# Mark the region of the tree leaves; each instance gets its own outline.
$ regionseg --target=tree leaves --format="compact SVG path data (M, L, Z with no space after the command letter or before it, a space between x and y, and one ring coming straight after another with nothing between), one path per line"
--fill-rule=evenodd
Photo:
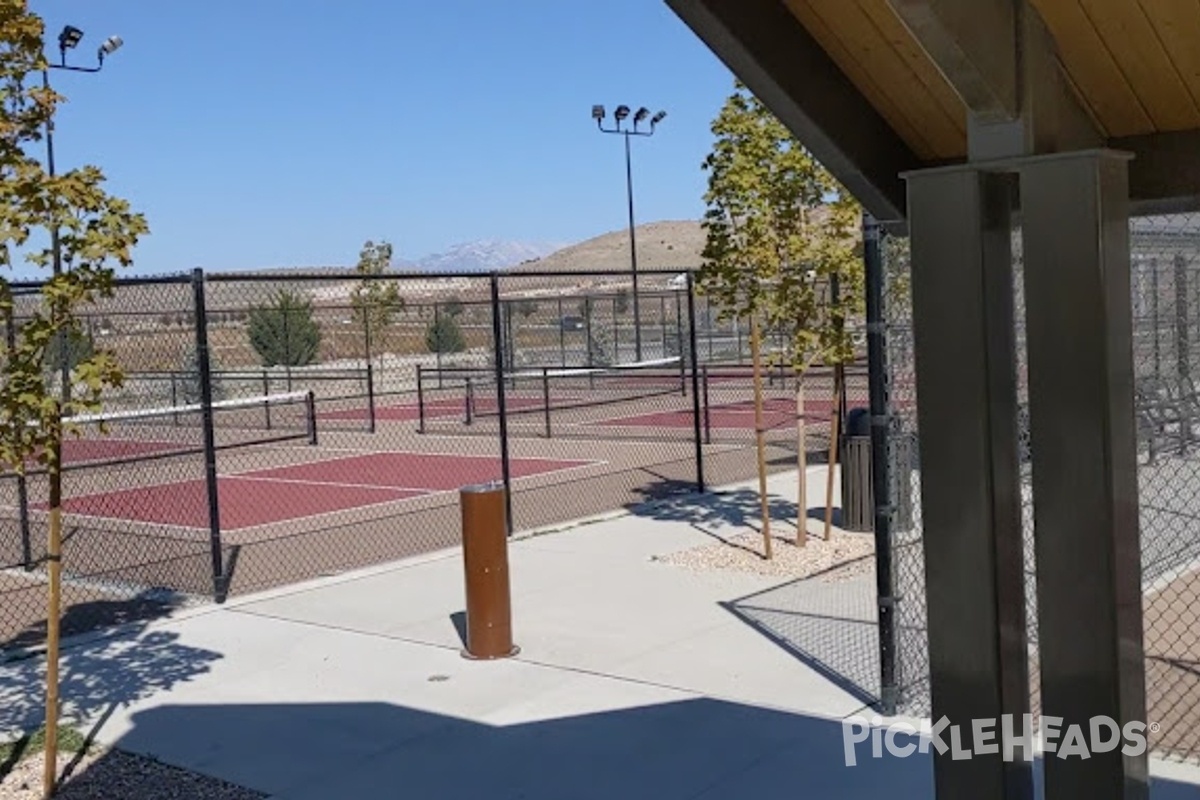
M32 458L47 464L64 435L83 432L70 418L99 410L105 390L122 385L123 376L112 351L86 348L69 356L69 397L64 396L58 372L44 369L48 359L61 360L64 340L69 343L83 336L78 315L80 309L112 294L114 267L131 265L133 248L148 231L146 220L124 201L104 191L105 176L98 167L86 166L51 177L31 151L37 150L63 96L41 86L39 72L47 66L43 53L44 22L29 11L26 0L0 0L0 267L12 267L18 254L28 263L47 270L55 265L55 239L63 272L46 280L38 295L21 298L20 309L6 275L0 275L0 321L5 335L0 343L0 463L21 471ZM29 247L36 230L50 231L50 245Z
M858 204L789 132L770 111L739 82L712 124L715 145L701 167L708 173L704 222L706 241L697 287L721 309L721 319L757 315L770 330L782 331L791 341L791 362L801 372L816 362L837 363L853 358L853 340L845 322L862 313L864 290ZM836 303L831 296L830 286L836 280L840 291Z
M396 282L365 277L351 293L351 302L354 319L370 333L380 332L405 305ZM385 241L377 243L368 240L362 248L356 270L362 276L380 276L390 268L393 252L392 245Z

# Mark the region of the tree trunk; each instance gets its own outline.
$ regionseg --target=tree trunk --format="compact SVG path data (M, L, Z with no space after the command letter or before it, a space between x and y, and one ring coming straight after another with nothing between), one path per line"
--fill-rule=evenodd
M57 776L58 725L59 707L59 661L61 598L61 549L62 541L61 508L62 491L61 462L62 448L60 431L56 442L50 449L48 467L49 498L47 559L48 591L46 642L45 741L44 756L43 796L47 799L53 797Z
M835 376L832 399L831 424L826 493L824 529L824 538L827 542L831 539L834 474L838 458L838 442L840 434L840 408L839 403L842 375L841 369L835 369Z
M762 532L765 556L769 561L774 556L770 532L769 501L767 492L763 414L760 331L757 321L752 315L750 319L751 333L751 349L753 365L755 430L762 524Z
M802 371L797 375L796 394L796 418L798 451L797 455L798 477L798 508L796 545L802 547L806 545L808 536L807 529L807 429L805 413L804 372Z

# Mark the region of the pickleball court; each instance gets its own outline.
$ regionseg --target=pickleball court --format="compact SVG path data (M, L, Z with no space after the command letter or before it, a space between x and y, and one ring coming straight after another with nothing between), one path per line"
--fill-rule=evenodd
M218 475L217 489L222 530L231 531L333 513L386 505L456 490L463 485L497 480L501 474L499 457L412 452L372 452ZM70 515L208 530L208 490L203 478L162 483L72 497L64 501L64 511ZM598 461L531 458L510 459L510 471L514 480L585 467ZM112 448L106 455L140 443L98 440L92 449Z

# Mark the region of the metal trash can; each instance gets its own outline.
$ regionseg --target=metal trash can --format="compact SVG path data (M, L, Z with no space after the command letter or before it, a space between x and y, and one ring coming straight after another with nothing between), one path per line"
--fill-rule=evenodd
M840 448L842 454L841 463L841 505L842 513L841 526L844 530L854 532L865 532L873 530L874 513L872 483L870 423L869 410L855 407L847 416L845 433Z
M845 434L841 447L842 455L841 472L842 529L853 532L869 532L874 530L874 512L872 449L870 431L870 412L864 408L856 408L848 414ZM892 531L907 531L913 528L913 498L912 475L917 465L916 438L912 433L896 431L889 434L890 459L888 470L893 496L894 512L892 518Z

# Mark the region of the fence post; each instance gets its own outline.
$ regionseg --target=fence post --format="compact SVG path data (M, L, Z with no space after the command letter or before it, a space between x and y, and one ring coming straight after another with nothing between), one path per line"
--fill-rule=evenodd
M710 404L709 395L709 379L707 365L702 368L702 399L704 430L704 439L706 444L711 444L712 439L711 434Z
M1161 357L1159 337L1160 313L1160 299L1159 294L1160 288L1158 259L1151 259L1150 265L1151 273L1151 311L1152 317L1154 377L1156 381L1161 381Z
M212 392L210 358L208 341L204 274L202 268L194 268L191 280L193 292L198 381L200 397L207 497L214 600L219 603L224 602L228 589L227 577L224 573L221 534L215 433L212 406Z
M505 509L507 532L511 536L513 532L512 501L512 492L509 457L509 447L507 426L504 365L502 356L504 346L502 322L500 318L500 294L498 273L492 271L490 278L495 371L496 384L502 478L505 490Z
M699 368L696 350L697 343L695 317L694 286L693 273L687 272L687 301L689 321L689 351L691 355L691 371L693 410L693 428L695 448L695 463L698 492L704 492L706 488L703 459L703 447L701 427L701 419L699 375Z
M305 393L306 419L309 444L315 447L318 443L318 436L315 393L311 388Z
M1188 311L1188 281L1186 260L1182 254L1176 254L1173 260L1175 307L1175 336L1177 376L1183 384L1182 391L1191 391L1186 382L1191 379L1190 358L1190 345Z
M890 421L886 374L886 346L883 302L885 273L883 266L881 227L871 215L864 213L863 220L868 362L869 401L871 417L871 467L873 502L880 659L881 712L886 715L894 715L899 699L899 682L896 673L896 638L895 600L893 592L891 521L893 510L889 471L888 444ZM908 469L901 469L901 480L909 480Z

